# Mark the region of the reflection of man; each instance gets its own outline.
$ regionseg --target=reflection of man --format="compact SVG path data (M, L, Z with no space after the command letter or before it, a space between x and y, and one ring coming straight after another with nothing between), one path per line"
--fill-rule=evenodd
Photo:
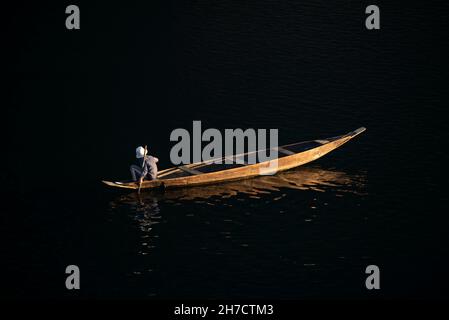
M147 176L151 180L157 179L158 169L156 163L158 162L158 158L152 156L147 154L147 150L140 145L136 150L136 157L139 165L131 165L130 168L131 174L133 181L139 180L140 184Z
M134 218L138 223L141 231L145 233L154 233L152 225L157 223L157 219L161 217L159 216L160 210L158 204L157 198L153 197L149 197L151 198L147 198L142 202L136 204L136 214ZM148 240L150 239L145 239L148 249L151 249L152 246L148 246Z

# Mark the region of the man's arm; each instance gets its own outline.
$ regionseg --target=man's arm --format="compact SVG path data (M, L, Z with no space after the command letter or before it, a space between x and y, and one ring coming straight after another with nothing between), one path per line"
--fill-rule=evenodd
M148 165L147 163L148 159L144 159L143 166L143 168L140 180L142 180L147 176L148 172Z

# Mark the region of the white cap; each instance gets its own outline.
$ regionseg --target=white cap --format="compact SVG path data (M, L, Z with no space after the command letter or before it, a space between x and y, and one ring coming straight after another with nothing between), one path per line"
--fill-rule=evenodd
M145 153L145 149L141 146L140 146L136 148L136 158L142 158L146 155Z

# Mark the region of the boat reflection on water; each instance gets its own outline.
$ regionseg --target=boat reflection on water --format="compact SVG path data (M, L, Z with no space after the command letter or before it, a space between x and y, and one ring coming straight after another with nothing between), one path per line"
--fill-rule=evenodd
M170 210L179 205L184 214L196 210L195 205L200 204L216 206L232 206L227 201L238 199L245 211L247 206L240 201L250 201L264 197L264 203L277 201L282 198L288 200L294 190L300 190L300 192L293 192L295 199L303 192L325 192L330 196L343 196L345 192L357 196L365 196L366 184L366 173L356 174L350 174L340 171L324 169L317 167L304 167L287 171L271 176L262 176L251 179L229 182L221 184L177 189L167 189L163 191L142 191L140 195L135 192L120 196L110 203L110 209L119 215L123 213L131 217L136 223L141 232L142 243L139 251L139 255L146 255L152 252L159 234L153 230L154 225L160 223L167 223L167 219L170 220L171 215L165 216L160 213L161 208ZM303 197L310 198L310 194Z
M140 204L140 208L149 207L154 211L159 200L170 200L175 201L208 199L214 197L216 197L224 199L239 195L247 195L253 197L257 197L267 194L279 192L282 189L312 190L319 192L323 192L330 189L339 192L350 192L355 194L364 195L365 191L366 174L348 174L342 171L337 171L315 167L304 167L283 172L270 176L260 176L255 178L219 184L175 189L168 189L163 192L159 191L143 191L140 195L136 192L121 196L114 201L116 203Z

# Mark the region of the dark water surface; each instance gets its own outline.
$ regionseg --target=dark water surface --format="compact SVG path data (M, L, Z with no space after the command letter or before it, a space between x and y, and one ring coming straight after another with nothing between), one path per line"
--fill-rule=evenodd
M82 29L72 33L64 29L64 6L40 5L10 11L11 62L5 71L12 84L4 111L9 122L4 133L5 168L21 168L2 172L1 177L4 187L1 215L3 285L1 297L174 298L294 298L447 297L448 235L447 197L441 176L446 156L444 148L445 124L444 111L447 106L447 23L443 7L423 4L381 4L382 28L374 33L364 28L366 4L349 1L224 2L195 1L191 2L113 5L81 4ZM160 158L161 168L169 168L170 132L179 126L191 130L192 120L201 120L204 128L279 128L280 144L344 134L365 125L368 131L318 161L278 175L207 187L137 194L109 189L100 184L101 179L126 179L136 145L148 143L150 152ZM82 291L70 292L65 289L65 267L71 263L80 266ZM374 292L365 289L365 268L372 263L381 269L381 290Z

